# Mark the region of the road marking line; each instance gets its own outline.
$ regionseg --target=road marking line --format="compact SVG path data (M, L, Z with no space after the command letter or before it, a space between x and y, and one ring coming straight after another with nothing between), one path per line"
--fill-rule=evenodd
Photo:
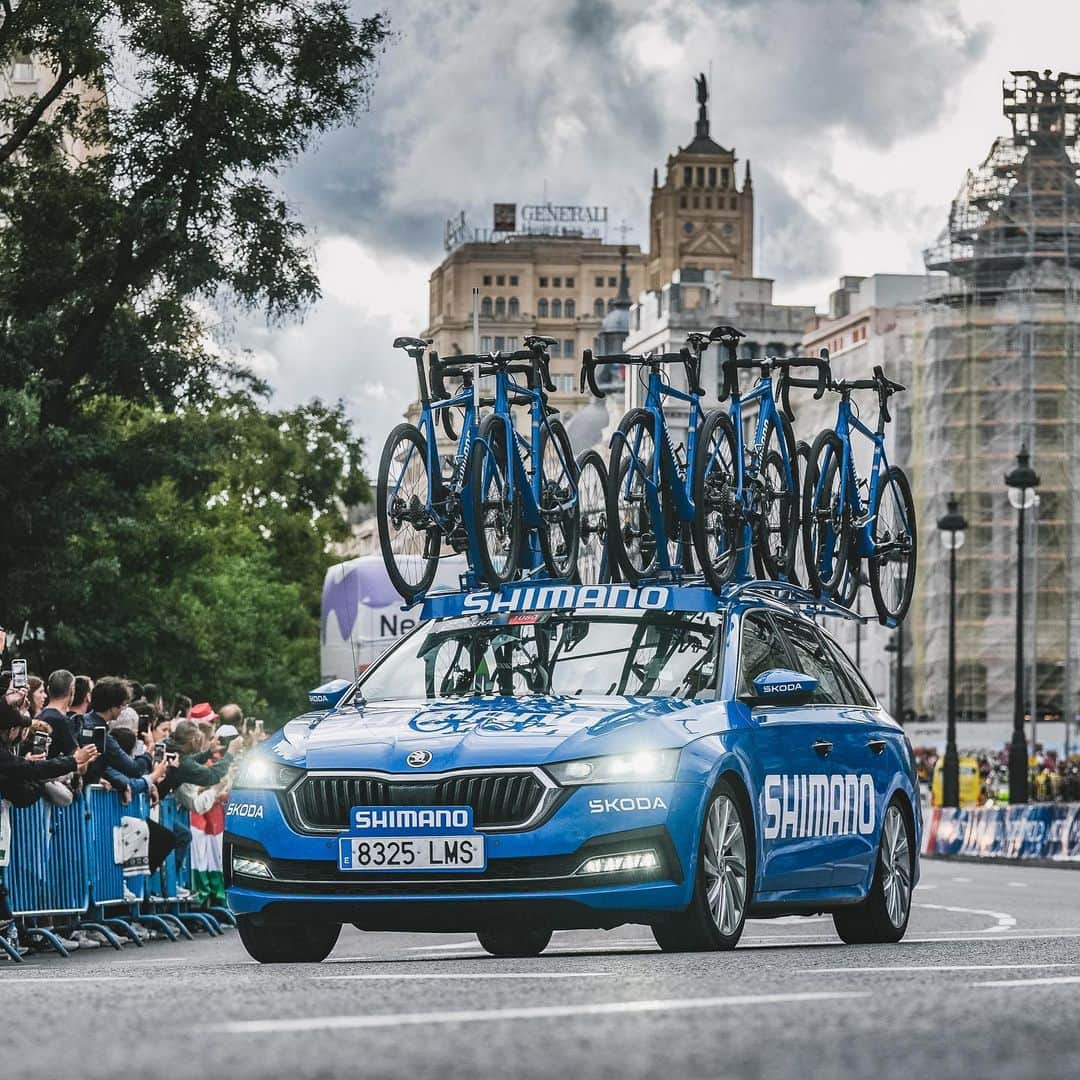
M968 984L972 987L1021 987L1039 985L1074 984L1080 983L1080 976L1059 976L1053 977L1005 980L984 981Z
M913 905L926 909L945 911L955 913L970 914L984 916L997 920L996 926L985 928L982 932L991 933L1016 927L1016 918L1010 914L983 909L974 909L963 907L922 903Z
M80 983L106 981L127 981L134 984L140 982L139 977L113 976L57 976L49 974L43 974L39 976L6 976L0 980L0 988L20 983L25 984L36 982L49 983L65 982L70 983Z
M1008 887L1023 888L1029 887L1027 883L1021 882L1007 882Z
M815 993L752 994L690 999L646 1000L493 1009L355 1016L293 1017L240 1021L212 1025L210 1030L227 1034L279 1034L323 1030L366 1029L440 1023L461 1023L505 1020L559 1018L605 1015L635 1014L755 1005L763 1005L862 998L870 996L867 992L832 991Z
M387 980L478 980L501 979L563 979L587 977L613 977L615 972L560 972L538 971L537 972L429 973L373 973L334 975L320 975L308 976L311 981Z
M956 876L952 878L952 882L961 883L970 883L971 879L967 877L962 877Z
M890 973L894 971L1021 971L1029 968L1038 971L1044 971L1048 968L1076 968L1078 964L1072 963L922 963L904 964L895 963L886 968L795 968L793 975L846 975L864 973Z

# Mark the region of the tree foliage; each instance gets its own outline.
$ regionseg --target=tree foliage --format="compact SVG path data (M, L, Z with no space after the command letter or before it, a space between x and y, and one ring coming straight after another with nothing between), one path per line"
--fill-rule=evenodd
M0 105L0 606L0 622L43 629L37 661L171 679L174 687L226 694L240 686L282 708L296 693L296 672L315 673L313 618L329 544L343 534L340 506L365 495L360 446L339 408L319 405L277 414L264 409L262 387L212 337L214 316L230 307L264 310L271 319L297 318L319 297L306 231L276 189L276 176L327 129L352 121L364 107L389 30L383 15L355 22L341 0L0 0L0 70L26 54L51 73L36 96L9 95Z

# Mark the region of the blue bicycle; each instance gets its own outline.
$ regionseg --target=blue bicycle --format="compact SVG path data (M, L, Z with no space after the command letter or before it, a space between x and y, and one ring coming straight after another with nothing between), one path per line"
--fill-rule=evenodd
M691 489L693 468L704 390L700 384L701 355L711 342L708 334L690 333L685 347L676 353L619 354L595 356L590 349L584 351L581 378L582 392L587 384L596 398L605 396L594 378L598 364L616 364L648 370L645 406L627 412L612 438L607 481L606 534L609 560L627 582L633 585L650 576L677 579L693 570L689 529L696 513ZM674 443L663 403L672 398L689 405L685 451ZM683 364L688 389L684 392L664 380L663 367L670 363Z
M810 585L817 594L834 596L850 603L857 588L863 558L867 561L867 577L880 622L894 626L907 614L914 588L917 556L917 531L915 511L909 480L901 469L888 463L884 436L885 424L891 420L887 399L906 388L886 378L882 368L877 365L872 379L843 380L829 385L840 397L835 429L821 432L812 446L803 491L802 533ZM879 412L876 430L872 430L859 419L851 400L852 391L872 388L878 395ZM851 445L852 432L857 432L873 444L873 460L868 484L857 475ZM866 487L865 504L859 492Z
M402 336L393 342L416 362L421 406L418 426L404 422L393 429L383 449L377 485L377 518L381 549L391 582L408 603L425 594L433 581L444 544L456 553L467 553L473 577L495 589L515 577L523 563L531 571L541 562L551 576L567 579L575 570L579 535L577 468L567 432L547 403L547 392L553 392L547 349L554 339L535 336L524 339L525 349L508 354L460 355L442 359L432 350L426 375L422 358L430 341ZM530 419L528 437L518 433L512 407L527 406ZM456 451L443 457L436 436L436 416ZM494 376L494 395L481 398L477 378ZM461 387L450 392L445 379L461 379ZM452 416L460 410L461 432L455 431ZM480 409L492 408L481 420Z
M717 326L709 335L728 355L722 363L723 379L720 401L731 400L730 410L711 410L702 426L693 479L694 503L698 511L693 520L693 537L701 571L713 589L720 589L739 573L747 573L751 546L759 576L792 581L799 530L799 478L798 453L792 429L794 414L789 401L790 386L814 386L816 399L824 394L830 373L827 350L818 357L737 358L737 347L744 333L731 326ZM739 369L758 369L760 378L746 395L740 394ZM758 407L752 444L746 445L745 407ZM793 378L792 368L817 368L816 380ZM773 372L779 372L779 382L774 384Z

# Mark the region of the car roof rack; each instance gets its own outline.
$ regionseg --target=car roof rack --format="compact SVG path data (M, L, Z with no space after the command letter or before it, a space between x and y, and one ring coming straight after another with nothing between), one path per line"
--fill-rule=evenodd
M534 612L603 610L608 611L676 611L692 613L715 613L738 601L763 601L784 608L795 609L811 617L825 616L866 623L869 619L798 586L782 582L754 580L734 583L717 592L705 583L677 584L661 582L644 582L636 586L626 584L574 585L558 579L533 579L508 583L495 590L479 590L431 594L424 599L420 620L471 615L512 617Z

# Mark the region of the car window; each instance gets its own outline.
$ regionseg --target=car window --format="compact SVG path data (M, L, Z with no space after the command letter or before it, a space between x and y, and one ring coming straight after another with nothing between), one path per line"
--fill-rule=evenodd
M791 663L783 642L773 626L772 621L765 613L751 612L742 617L739 695L753 695L753 679L771 669L790 667Z
M818 679L818 686L809 702L815 704L854 704L851 691L848 687L844 678L840 675L830 654L826 649L823 640L812 626L791 619L778 617L777 622L793 654L795 669Z
M830 652L836 665L850 686L851 698L854 704L864 707L875 708L877 703L873 693L853 662L836 642L826 634L821 633L826 645Z

